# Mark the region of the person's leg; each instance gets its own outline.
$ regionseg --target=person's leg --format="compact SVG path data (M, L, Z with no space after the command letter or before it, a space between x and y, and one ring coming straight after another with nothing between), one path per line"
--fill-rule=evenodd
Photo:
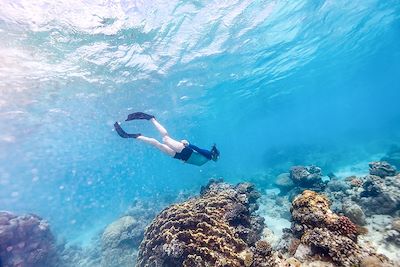
M184 149L184 145L180 142L173 139L169 136L167 131L155 118L151 118L150 120L162 136L162 139L163 143L169 147L177 153L179 153Z
M177 153L180 153L185 147L182 143L173 139L167 135L162 138L163 143L172 149Z
M155 139L153 138L146 137L142 135L135 138L138 140L140 140L146 143L150 144L165 153L172 157L174 157L176 153L173 149L166 145L161 143Z
M167 136L168 134L167 130L154 118L151 118L150 120L159 132L160 133L162 137Z

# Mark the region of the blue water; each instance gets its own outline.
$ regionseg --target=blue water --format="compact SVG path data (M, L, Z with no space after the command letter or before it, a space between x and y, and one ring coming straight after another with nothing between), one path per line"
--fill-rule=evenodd
M0 0L0 208L18 213L33 212L49 220L55 232L70 239L79 239L95 226L102 227L123 213L136 196L150 202L163 197L172 200L181 191L195 192L212 177L221 177L230 182L253 180L261 187L268 187L270 180L293 164L318 164L326 172L333 172L350 165L377 158L385 153L389 146L400 141L400 2L395 0L321 1L118 1L58 1ZM172 159L145 144L120 138L113 130L114 121L123 119L132 111L143 111L155 115L174 138L187 140L201 147L208 148L215 142L221 152L220 160L200 167L188 165ZM127 131L158 137L157 132L146 121L123 124Z

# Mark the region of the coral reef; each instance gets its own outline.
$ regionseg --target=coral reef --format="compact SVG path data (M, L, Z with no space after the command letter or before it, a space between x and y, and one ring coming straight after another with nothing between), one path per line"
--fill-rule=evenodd
M12 266L28 266L33 267L52 266L56 266L58 260L55 247L54 238L50 230L49 224L41 218L33 214L18 216L8 212L0 212L0 260L3 267Z
M224 183L212 183L202 189L201 195L179 204L173 205L161 212L153 221L146 231L144 239L141 244L138 257L137 266L244 266L274 266L280 258L273 255L268 244L259 241L263 225L263 219L253 213L257 208L256 201L259 195L252 185L245 183L233 187Z
M329 265L317 265L321 266L370 266L373 262L382 266L399 266L392 262L400 262L399 245L400 231L400 222L396 218L400 217L399 201L400 187L400 175L380 177L375 175L340 177L332 175L322 191L323 195L306 191L297 198L293 197L293 193L301 191L298 185L287 191L287 185L291 185L287 181L288 174L282 174L275 183L281 191L283 187L286 191L282 194L276 195L268 193L269 189L260 199L260 213L266 219L266 223L273 232L265 231L264 237L272 244L273 248L292 260L298 266L310 266L317 263L317 259ZM292 225L289 230L282 222L288 217L284 210L287 205L283 204L294 198L292 209ZM352 248L351 254L339 250L343 247ZM390 259L389 261L380 255L374 253L381 253ZM388 170L392 168L386 165ZM329 259L330 263L325 261Z
M312 251L318 254L329 257L333 262L342 266L354 266L360 264L361 258L360 249L357 244L350 239L344 236L336 235L329 231L323 228L316 228L307 231L303 236L301 242L311 246Z
M64 244L60 246L61 262L61 267L74 267L78 266L87 267L115 267L113 266L123 267L134 266L136 261L137 253L139 246L144 234L145 228L164 207L168 206L171 202L175 202L187 198L190 193L186 191L181 191L178 195L164 194L155 196L148 200L144 198L135 198L132 203L120 218L111 223L95 235L88 246L81 246L77 244Z
M356 225L351 222L347 217L337 215L330 210L330 203L326 196L317 193L306 189L302 194L298 196L293 200L291 209L293 222L292 229L296 235L300 237L307 230L313 229L316 227L325 228L338 235L343 235L353 240L357 240L357 230Z
M369 163L370 170L369 171L371 175L375 175L380 177L383 178L387 176L392 176L396 175L396 168L384 161L379 161L377 162L373 162Z

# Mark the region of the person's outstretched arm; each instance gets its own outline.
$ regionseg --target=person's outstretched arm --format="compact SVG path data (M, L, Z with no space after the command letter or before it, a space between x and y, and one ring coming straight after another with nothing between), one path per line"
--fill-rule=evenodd
M213 159L212 158L211 152L205 149L202 149L194 145L190 144L187 146L192 149L205 157L209 160Z

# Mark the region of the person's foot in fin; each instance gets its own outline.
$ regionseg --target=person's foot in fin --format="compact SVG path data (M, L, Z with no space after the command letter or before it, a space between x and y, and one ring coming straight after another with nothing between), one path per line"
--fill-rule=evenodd
M141 135L140 133L136 134L129 134L124 131L121 127L118 122L115 122L114 125L114 127L119 136L121 136L123 138L136 138Z
M136 113L129 114L126 120L124 121L128 121L138 119L142 119L149 120L155 117L152 115L147 114L142 112L134 112Z

